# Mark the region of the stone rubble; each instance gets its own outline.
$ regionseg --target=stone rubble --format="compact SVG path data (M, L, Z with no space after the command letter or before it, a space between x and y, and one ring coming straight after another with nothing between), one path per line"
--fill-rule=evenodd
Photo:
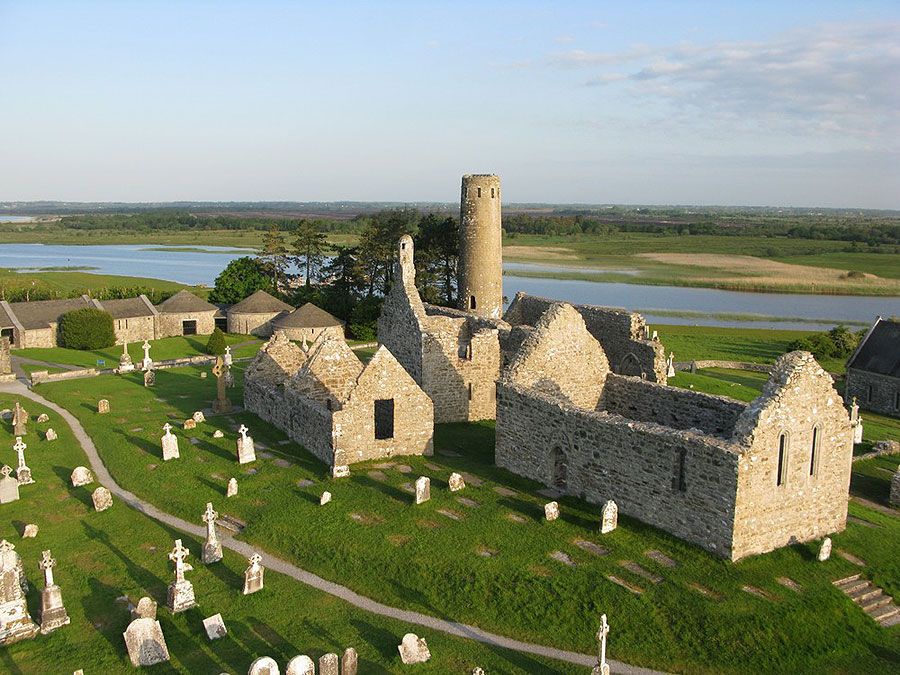
M39 423L39 424L49 422L49 417L46 413L42 413L37 417L36 422Z
M22 532L22 538L34 538L37 536L39 529L37 525L32 523L33 524L26 524Z
M324 505L329 503L332 499L332 495L329 491L324 491L320 498L320 506L324 506Z
M58 439L58 436L54 429L48 428L45 432L45 441L53 441Z

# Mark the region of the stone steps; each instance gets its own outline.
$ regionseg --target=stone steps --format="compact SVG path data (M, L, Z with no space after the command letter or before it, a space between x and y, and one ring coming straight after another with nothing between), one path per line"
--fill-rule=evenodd
M892 597L884 593L882 589L876 586L869 581L861 578L861 575L857 574L833 581L833 585L843 592L869 616L882 627L888 627L900 623L900 608L893 601Z

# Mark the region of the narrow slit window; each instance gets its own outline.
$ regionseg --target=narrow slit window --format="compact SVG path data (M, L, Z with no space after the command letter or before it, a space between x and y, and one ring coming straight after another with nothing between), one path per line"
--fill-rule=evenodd
M478 187L477 190L477 197L479 198L482 196L481 193L482 190L481 187Z
M787 439L785 434L781 434L779 437L778 464L777 466L776 485L781 486L785 485L787 456Z
M468 383L468 400L471 401L473 400L473 396L474 386L472 382Z
M816 476L818 469L818 458L819 432L818 427L814 427L812 431L812 437L810 455L810 467L809 472L810 476Z
M474 295L470 296L470 309L475 310L477 307L476 297Z
M495 188L492 187L491 190L491 198L494 198L495 196Z
M675 472L673 478L673 489L682 492L686 491L685 465L686 463L686 451L680 448L676 456L675 467Z
M867 404L872 402L873 394L873 387L872 385L868 385L866 393L866 400Z
M374 412L375 440L393 439L394 435L394 399L380 399L374 401Z
M896 410L900 410L900 389L899 389L895 391L894 396L894 409Z

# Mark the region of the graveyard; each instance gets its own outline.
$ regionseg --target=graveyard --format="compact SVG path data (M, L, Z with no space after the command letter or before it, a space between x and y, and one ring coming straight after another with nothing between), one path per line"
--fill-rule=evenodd
M610 657L635 665L663 670L713 672L864 669L868 672L891 672L900 637L897 628L882 629L832 583L860 573L892 597L900 593L900 526L896 517L851 500L847 529L833 536L834 555L817 563L818 544L798 544L732 564L622 514L614 531L601 535L599 506L542 491L542 486L493 466L493 422L435 425L435 455L354 464L349 477L332 479L330 469L271 426L238 408L220 416L210 411L217 384L206 366L159 370L154 388L145 388L140 373L38 385L34 391L75 414L93 441L117 484L165 512L200 526L208 502L220 515L219 537L232 538L386 605L472 625L508 637L585 654L596 653L596 618L606 612L611 620ZM212 672L212 663L241 672L260 654L285 662L301 649L313 657L355 646L367 673L399 669L397 645L409 628L357 610L270 570L261 592L240 596L247 559L225 549L223 561L207 566L199 562L203 541L164 527L119 502L100 514L92 512L89 492L66 483L72 468L85 462L67 427L51 412L50 423L60 436L44 451L42 433L47 424L31 425L29 465L37 480L56 485L37 500L22 486L23 499L11 505L3 537L15 542L34 581L41 545L20 537L12 523L36 521L53 545L56 574L73 623L43 639L21 642L4 651L7 663L28 672L56 653L74 657L128 671L122 635L130 613L115 598L154 597L175 670ZM461 672L477 665L494 672L572 672L570 666L421 630L433 656L420 672ZM166 557L179 537L188 549L199 608L173 615L164 607L173 564ZM254 436L256 460L239 466L234 447L241 424ZM222 613L230 637L209 644L200 619ZM709 375L678 374L697 387L704 377L749 395L760 383L752 378L737 384ZM179 458L163 462L161 440L165 423L179 440ZM430 477L430 500L415 505L414 484L420 476ZM242 400L242 365L234 364L235 384L226 394L236 404ZM560 518L547 523L543 506L558 500ZM452 472L462 475L466 487L451 493L447 484ZM876 495L887 480L873 467L868 468ZM204 411L205 421L183 428L195 411ZM238 494L226 498L230 478L236 478ZM97 413L100 399L109 400L110 413ZM32 418L41 412L36 404L25 402Z

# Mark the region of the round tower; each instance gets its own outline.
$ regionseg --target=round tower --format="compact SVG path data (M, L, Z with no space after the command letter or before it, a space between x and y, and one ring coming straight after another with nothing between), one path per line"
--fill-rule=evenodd
M503 295L502 290L502 246L500 180L498 176L490 174L471 174L463 176L461 188L460 235L458 278L459 308L472 314L492 318L500 318L502 314Z

